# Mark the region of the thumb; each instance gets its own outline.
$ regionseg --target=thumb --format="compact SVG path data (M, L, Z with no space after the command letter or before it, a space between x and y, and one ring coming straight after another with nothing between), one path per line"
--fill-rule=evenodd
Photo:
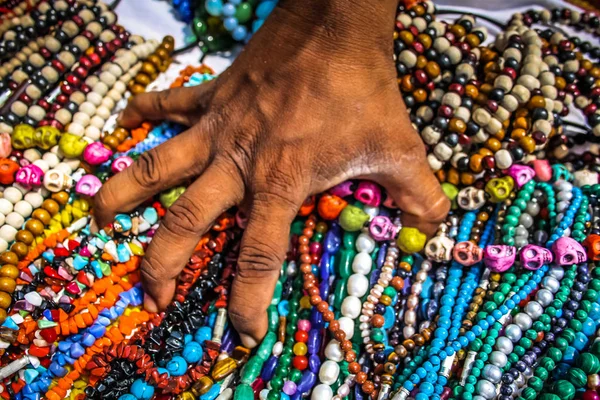
M267 331L268 323L266 311L271 302L275 286L279 276L283 259L288 246L290 226L300 205L295 204L279 196L271 195L256 195L253 202L247 228L244 234L239 255L237 272L233 283L231 300L229 306L229 315L245 346L251 348L259 344Z

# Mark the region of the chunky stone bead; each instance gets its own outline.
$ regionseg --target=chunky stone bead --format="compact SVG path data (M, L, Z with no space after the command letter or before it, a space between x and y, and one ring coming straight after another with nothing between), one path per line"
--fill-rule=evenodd
M397 240L398 247L404 252L410 254L420 252L425 246L427 238L425 234L421 232L416 228L407 227L403 227L400 231L399 236Z

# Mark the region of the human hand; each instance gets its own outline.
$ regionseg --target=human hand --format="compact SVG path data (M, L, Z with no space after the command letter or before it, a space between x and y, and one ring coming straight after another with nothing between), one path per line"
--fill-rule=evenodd
M449 202L426 163L424 145L412 127L398 88L392 53L393 18L395 14L395 0L382 0L379 4L361 3L361 10L353 14L349 0L330 0L327 6L313 6L283 1L228 70L215 80L200 86L138 95L130 103L118 121L125 128L134 128L145 120L171 120L190 126L187 131L141 156L135 164L107 182L96 197L96 217L101 225L111 222L116 213L130 211L150 196L190 179L196 179L182 196L170 207L150 245L141 266L143 284L147 294L146 308L154 311L166 308L174 294L177 278L201 236L221 213L235 205L247 205L249 220L243 238L229 306L230 318L246 346L254 348L267 331L267 311L288 243L290 225L304 199L351 178L370 179L384 186L402 211L402 223L431 235L448 212Z

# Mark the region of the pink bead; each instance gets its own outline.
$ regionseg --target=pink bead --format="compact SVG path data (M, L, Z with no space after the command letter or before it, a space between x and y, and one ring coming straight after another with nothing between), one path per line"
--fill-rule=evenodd
M299 320L298 323L298 329L304 331L309 332L311 328L311 324L309 320Z
M545 264L550 264L553 260L553 256L550 250L533 244L530 244L525 246L521 249L520 254L521 266L526 269L531 270L537 270Z
M19 169L16 174L15 177L16 182L23 186L25 188L30 189L34 187L40 187L42 184L42 180L44 176L43 170L34 164L30 164Z
M465 241L456 244L453 249L453 256L454 260L462 265L467 266L471 266L481 261L483 257L483 251L480 247L469 241Z
M442 394L440 397L441 400L447 400L450 398L451 390L449 387L445 386L443 390Z
M569 237L562 237L557 239L552 246L552 250L555 256L556 263L562 266L566 266L581 263L587 261L587 255L582 245L575 240Z
M98 192L102 185L102 182L95 175L87 174L80 179L77 183L75 189L76 193L81 195L88 196L92 197Z
M582 396L582 400L600 400L600 396L597 392L590 390L586 390L583 394Z
M397 236L399 229L396 225L395 226L389 217L383 216L374 217L369 226L369 231L372 237L377 241L382 241L393 240Z
M105 146L100 142L94 142L86 147L83 153L83 158L85 162L91 165L99 165L109 160L113 153L112 151Z
M491 271L496 272L503 272L509 269L514 263L516 256L516 248L512 246L502 245L489 245L484 250L484 256L483 260L485 264Z
M531 180L535 175L535 170L529 166L514 164L507 171L508 175L511 176L516 183L519 188L521 187Z
M381 190L379 186L373 182L367 181L361 181L358 186L354 194L354 197L368 206L374 207L378 207L381 203Z
M310 253L313 254L320 255L321 253L321 244L318 242L311 242L310 245Z
M8 158L10 155L12 151L11 137L10 134L6 133L7 132L4 132L0 133L0 158Z
M118 173L129 167L134 162L132 158L128 156L122 156L115 159L112 164L111 169L113 173Z
M351 181L346 181L337 185L330 189L329 190L330 193L339 197L342 198L352 195L354 192L353 185Z
M539 180L546 182L551 180L552 176L552 169L548 160L534 160L532 163L536 175Z

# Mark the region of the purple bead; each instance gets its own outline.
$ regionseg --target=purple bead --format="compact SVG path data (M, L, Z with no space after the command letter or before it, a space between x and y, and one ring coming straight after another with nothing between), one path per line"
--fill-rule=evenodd
M300 380L297 385L297 393L302 393L302 394L306 393L316 384L317 376L316 374L308 370L305 370Z
M235 345L233 337L235 337L234 336L231 329L227 329L224 334L222 340L221 350L226 352L229 353L234 349Z
M312 354L316 354L318 353L321 346L321 337L320 333L318 329L312 329L309 331L309 335L307 345L308 353L312 355Z
M385 256L386 258L388 244L387 243L383 243L380 248L377 257L376 264L378 268L381 268L382 267L384 262L385 262Z
M309 357L309 361L308 363L310 371L311 371L316 374L320 371L319 370L321 363L319 356L315 354L313 354Z
M320 294L320 295L322 299L327 299L329 295L330 288L329 281L327 280L324 281L323 280L319 286Z
M289 396L293 395L295 394L297 390L297 386L293 381L289 380L287 380L284 384L283 388L283 392Z
M332 223L331 227L326 234L323 242L324 250L332 254L336 253L339 249L341 244L342 236L341 227L336 223Z
M274 356L271 356L266 362L263 367L261 374L261 379L266 382L270 381L271 380L273 376L278 362L278 358Z
M318 328L324 328L324 323L322 318L322 314L318 312L316 308L312 308L311 313L311 317L310 321L312 326Z
M329 279L333 258L331 253L327 251L325 252L324 252L321 258L320 267L320 273L321 279L322 281L326 281Z

